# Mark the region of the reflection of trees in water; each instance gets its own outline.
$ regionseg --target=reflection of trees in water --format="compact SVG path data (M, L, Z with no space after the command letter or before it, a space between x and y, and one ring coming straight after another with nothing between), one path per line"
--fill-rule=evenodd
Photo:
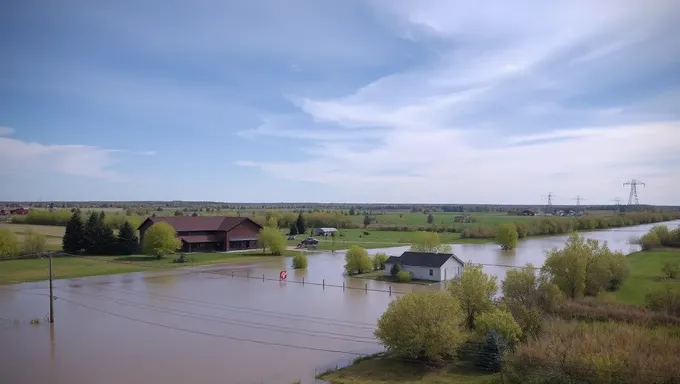
M306 281L309 281L308 276L308 271L305 267L305 269L295 269L293 275L288 278L293 277L295 281L302 281L303 277Z

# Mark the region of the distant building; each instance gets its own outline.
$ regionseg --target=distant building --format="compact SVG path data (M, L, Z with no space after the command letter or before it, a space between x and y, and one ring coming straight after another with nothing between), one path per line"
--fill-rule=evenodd
M415 252L406 251L400 256L390 256L385 263L385 270L384 275L389 276L391 273L391 268L396 264L400 265L402 271L411 272L413 279L421 280L440 281L450 280L459 277L462 272L464 263L458 257L451 253L437 253Z
M527 216L534 216L536 215L532 210L526 209L520 213L520 215Z
M18 215L25 215L29 213L29 210L25 208L21 207L19 208L17 208L9 210L9 214Z
M140 236L140 245L143 241L145 232L156 222L166 222L173 227L182 243L182 252L200 252L254 249L258 248L257 237L262 226L247 217L219 216L174 216L170 217L151 217L147 219L139 226Z
M315 233L315 236L328 236L334 233L336 233L339 231L335 228L317 228L314 233Z

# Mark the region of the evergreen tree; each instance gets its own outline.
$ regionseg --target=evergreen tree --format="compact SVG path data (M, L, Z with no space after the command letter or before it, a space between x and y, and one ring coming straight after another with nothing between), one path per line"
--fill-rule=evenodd
M434 221L434 216L430 213L429 215L428 213L427 222L428 224L432 224Z
M502 367L502 359L504 354L508 347L508 343L501 335L493 331L488 334L484 343L480 347L477 356L476 365L481 368L489 372L499 372Z
M305 234L306 232L306 223L302 213L300 213L296 221L297 232L300 234Z
M106 223L105 219L105 215L104 211L101 211L98 216L96 221L96 225L97 235L95 245L96 254L100 255L113 254L117 253L117 249L116 238L113 231L112 227Z
M355 214L355 210L354 207L351 207L349 211L349 215L352 216L356 215Z
M298 234L297 226L294 222L293 224L291 224L289 231L289 235L290 235L294 236Z
M67 224L63 238L62 243L63 250L68 253L76 253L84 249L83 242L84 228L80 211L81 210L75 209L70 219Z
M97 241L97 222L99 215L93 212L91 212L86 221L84 225L83 231L82 242L82 249L84 249L87 254L94 254L95 249L95 245Z
M138 249L138 239L133 228L129 222L125 220L125 222L120 229L116 240L117 244L118 252L124 255L130 255L135 253Z

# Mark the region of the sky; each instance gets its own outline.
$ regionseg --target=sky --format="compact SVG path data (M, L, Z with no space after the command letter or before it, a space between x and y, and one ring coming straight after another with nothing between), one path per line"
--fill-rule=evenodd
M629 199L625 182L635 178L645 183L638 191L641 204L680 205L680 26L680 2L669 0L568 0L551 2L540 0L417 0L193 0L106 1L102 0L0 1L0 200L180 200L237 202L440 203L546 204L546 194L555 194L554 204L574 204L576 195L585 197L583 204L612 204L614 198Z

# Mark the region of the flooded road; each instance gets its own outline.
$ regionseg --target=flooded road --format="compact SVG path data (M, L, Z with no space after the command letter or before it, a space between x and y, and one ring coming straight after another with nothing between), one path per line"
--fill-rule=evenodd
M342 276L344 253L310 253L307 271L290 270L290 258L254 265L236 265L114 275L56 281L55 324L30 325L30 319L45 317L49 308L46 282L20 284L0 287L0 370L3 384L47 382L52 383L200 383L291 383L299 379L303 383L313 383L315 374L329 367L349 363L356 355L376 352L382 349L372 335L376 320L398 293L416 289L438 289L438 286L400 285ZM521 242L515 251L503 252L494 244L454 245L454 252L463 260L486 264L485 270L502 278L507 268L494 265L542 264L545 249L563 246L566 236L531 238ZM608 242L611 248L628 253L638 249L628 243L630 238L645 233L652 225L584 233L586 237ZM277 275L286 268L290 282L280 282ZM399 255L406 247L385 249L388 254ZM668 225L674 229L680 222L675 220Z

